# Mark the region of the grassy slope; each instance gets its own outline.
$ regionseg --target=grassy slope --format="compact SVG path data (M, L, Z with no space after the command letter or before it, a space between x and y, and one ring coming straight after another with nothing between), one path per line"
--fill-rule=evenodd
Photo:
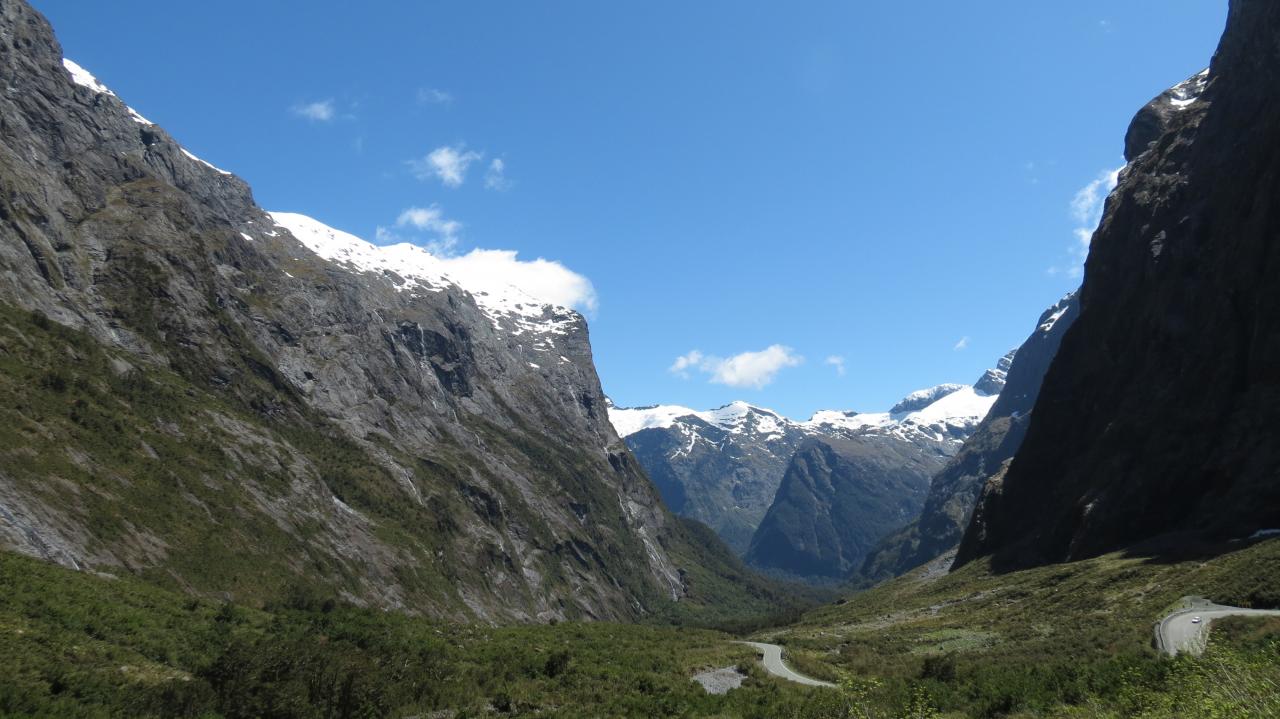
M918 572L814 612L795 625L759 635L786 645L795 665L817 676L836 678L843 676L876 677L885 696L923 688L936 706L964 716L1046 715L1117 716L1194 716L1198 714L1161 713L1160 695L1185 691L1232 661L1257 670L1234 672L1241 682L1280 686L1280 649L1276 634L1258 630L1237 656L1225 647L1235 635L1228 633L1214 639L1221 651L1200 663L1160 661L1152 647L1153 625L1185 596L1195 595L1238 606L1280 607L1280 540L1238 545L1221 556L1162 562L1114 554L1097 559L1006 574L993 574L980 562L949 575L926 579ZM1217 701L1228 683L1210 682L1191 700ZM1271 697L1270 710L1280 715L1280 699ZM1229 712L1221 716L1248 716Z
M533 511L501 481L492 482L503 497L484 496L465 480L474 458L443 442L429 462L402 456L402 466L414 468L418 486L431 489L428 505L407 501L399 482L384 467L269 377L241 371L229 387L209 386L208 369L186 363L171 369L138 365L136 358L104 348L87 335L0 302L0 450L0 475L73 526L84 528L89 550L100 555L99 566L116 564L165 587L261 605L296 590L330 597L341 591L365 598L377 590L364 583L364 567L330 551L322 513L290 496L302 478L329 491L374 521L377 541L400 556L390 564L410 606L466 613L454 587L485 585L487 569L454 555L461 522L497 504L508 514ZM618 554L624 546L641 555L636 536L594 529L581 530L617 582L663 617L717 624L776 615L778 611L810 606L742 569L722 543L681 524L672 535L668 549L693 577L694 591L678 605L652 593L642 572L634 572ZM537 440L537 431L504 432L485 424L474 428L532 476L555 476L571 486L577 501L592 503L609 528L624 526L618 502L596 480L581 453ZM543 574L552 582L569 557L549 557ZM280 502L278 517L256 508ZM541 528L536 517L521 517L525 526ZM502 562L496 548L491 565Z
M446 709L440 716L479 716L490 706L502 713L573 717L672 716L774 717L784 715L784 708L833 700L752 672L743 688L724 697L707 696L689 677L700 669L737 665L751 667L752 652L717 632L669 627L605 624L568 624L495 628L451 624L300 598L260 610L191 598L131 578L105 579L10 554L0 556L0 717L219 716L231 717L414 716Z
M296 717L535 715L557 717L876 717L1051 716L1074 717L1277 717L1280 662L1280 622L1227 621L1217 628L1210 653L1202 660L1159 660L1148 648L1150 623L1173 595L1210 586L1228 588L1213 598L1233 602L1275 582L1280 541L1257 545L1210 563L1156 567L1116 557L997 578L973 569L931 583L903 580L809 615L799 625L769 635L787 644L791 661L807 671L843 679L844 691L810 690L765 677L752 664L751 652L717 631L605 623L495 628L447 624L299 596L258 609L193 598L128 577L107 579L0 552L0 717L105 717L109 716ZM749 670L744 687L721 697L708 696L688 678L699 669L736 665ZM1113 601L1113 610L1096 611L1094 601ZM1155 580L1172 586L1151 590Z

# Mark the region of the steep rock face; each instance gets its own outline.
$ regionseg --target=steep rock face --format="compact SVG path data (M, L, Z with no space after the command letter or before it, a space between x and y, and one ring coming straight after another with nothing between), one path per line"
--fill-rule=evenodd
M675 512L710 525L737 553L746 553L752 537L776 495L786 469L797 449L809 439L869 437L872 442L907 445L925 457L953 454L994 403L1003 379L1003 369L988 370L985 393L967 385L949 384L914 392L885 413L822 411L803 422L792 421L770 410L739 402L704 412L671 405L636 408L610 408L610 419L658 487L668 506Z
M422 259L360 261L368 247L305 218L264 213L243 181L196 158L73 63L65 63L48 23L25 3L8 0L0 9L0 261L0 545L84 569L137 572L186 589L262 601L294 587L339 595L356 602L464 619L628 618L684 593L677 561L685 537L608 421L583 318L569 310L499 293L473 294ZM323 245L325 234L344 238L346 256Z
M847 439L811 439L794 455L781 482L777 497L754 535L745 560L754 566L803 578L839 579L856 567L881 538L917 517L928 489L929 479L945 459L944 453L924 454L911 445L864 436Z
M997 566L1016 566L1086 557L1162 535L1191 532L1217 538L1247 536L1259 528L1280 526L1280 393L1280 254L1276 251L1280 219L1280 98L1274 90L1280 77L1280 6L1266 0L1233 0L1226 30L1209 72L1162 95L1140 113L1127 142L1130 163L1111 198L1093 242L1080 295L1080 311L1045 379L1026 438L1002 481L988 484L961 546L959 563L993 553Z
M801 426L809 430L810 438L795 452L781 478L776 494L752 537L745 558L749 564L772 573L808 580L828 581L841 578L860 566L865 556L884 537L914 520L919 514L931 477L956 453L999 398L966 385L943 385L910 394L888 413L872 414L821 412ZM985 386L998 391L1004 384L1004 370L996 367L983 375Z
M628 425L626 417L657 417L662 408L610 410L614 420L633 453L654 482L671 511L707 524L739 555L745 553L753 533L771 503L786 467L796 449L813 433L771 411L739 402L706 413L680 408L668 424L656 421L655 426Z
M1043 378L1067 330L1074 321L1078 311L1076 294L1072 292L1042 314L1034 331L1018 349L1002 360L1002 366L1007 372L1002 385L1003 389L990 412L957 453L933 478L919 519L885 539L867 557L855 578L872 582L903 574L956 548L961 539L983 486L990 477L1001 470L1014 455L1024 438Z

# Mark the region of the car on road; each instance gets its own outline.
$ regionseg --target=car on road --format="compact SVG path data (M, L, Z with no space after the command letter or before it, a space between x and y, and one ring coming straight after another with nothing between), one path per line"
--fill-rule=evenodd
M1202 618L1200 616L1196 616L1191 619L1192 624L1198 624L1202 622Z

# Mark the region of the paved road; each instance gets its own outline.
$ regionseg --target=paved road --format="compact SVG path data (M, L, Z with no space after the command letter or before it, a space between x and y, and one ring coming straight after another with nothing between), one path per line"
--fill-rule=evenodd
M761 654L763 666L768 673L786 680L809 686L834 687L831 683L818 680L802 675L788 668L782 661L782 647L774 644L744 641L739 643L745 644L754 648Z
M1169 615L1156 625L1156 638L1158 649L1171 656L1183 651L1196 655L1203 653L1207 644L1210 625L1213 620L1234 616L1280 616L1280 611L1246 609L1224 606L1208 603L1203 603L1197 606L1175 612ZM1200 622L1192 621L1197 617L1201 618Z

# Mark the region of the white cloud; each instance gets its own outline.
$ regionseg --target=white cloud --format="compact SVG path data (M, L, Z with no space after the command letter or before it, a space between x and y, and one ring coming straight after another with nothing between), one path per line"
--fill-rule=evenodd
M445 218L443 210L437 204L429 207L411 207L401 212L395 223L396 228L409 228L434 233L435 239L421 244L433 254L444 255L451 253L458 243L458 236L463 223ZM388 244L407 240L401 238L395 233L383 227L377 227L378 242Z
M319 122L328 122L335 118L335 108L333 99L324 100L296 105L292 109L292 113L309 120Z
M966 349L969 345L970 341L970 337L966 336L959 339L956 343L953 348L954 351L962 351Z
M450 106L454 100L453 95L445 91L435 88L419 88L416 95L418 104L423 105L432 105L430 104Z
M473 249L461 256L455 253L463 226L461 222L447 218L442 208L434 204L428 207L410 207L400 213L393 227L376 227L377 242L381 245L411 243L424 248L440 261L442 271L471 292L504 295L509 287L515 287L536 300L594 313L598 306L597 294L590 280L559 263L541 258L529 261L519 259L517 250ZM417 232L432 233L430 239L417 236Z
M482 153L466 150L464 145L444 146L436 148L421 160L414 160L409 163L416 177L423 180L434 178L438 179L447 187L455 188L463 185L469 165L483 158Z
M668 371L678 375L686 379L689 377L689 369L698 367L704 359L703 353L697 350L693 350L685 355L678 357L671 366Z
M789 347L775 344L761 351L741 353L728 358L709 356L695 350L676 359L669 371L687 378L691 369L708 375L710 382L735 387L761 389L773 382L777 375L782 369L797 366L804 360Z
M1105 199L1116 186L1121 168L1103 171L1099 176L1077 192L1071 203L1072 214L1079 222L1095 226L1099 223L1105 203Z
M517 251L474 249L464 255L443 258L446 272L470 291L500 293L506 286L515 286L538 300L594 313L598 306L598 299L593 285L589 279L565 267L561 263L540 258L530 261L519 260Z
M489 164L484 180L485 188L493 190L504 190L509 188L511 183L505 176L505 161L500 158L494 158Z
M837 375L842 377L846 375L845 357L836 355L826 357L824 364L834 367Z
M1088 254L1092 238L1101 221L1107 198L1117 185L1122 167L1101 172L1095 179L1079 190L1073 198L1070 205L1071 214L1079 224L1073 231L1076 240L1069 252L1071 258L1070 265L1066 268L1051 268L1050 275L1065 272L1069 277L1078 278L1083 275L1083 266Z

